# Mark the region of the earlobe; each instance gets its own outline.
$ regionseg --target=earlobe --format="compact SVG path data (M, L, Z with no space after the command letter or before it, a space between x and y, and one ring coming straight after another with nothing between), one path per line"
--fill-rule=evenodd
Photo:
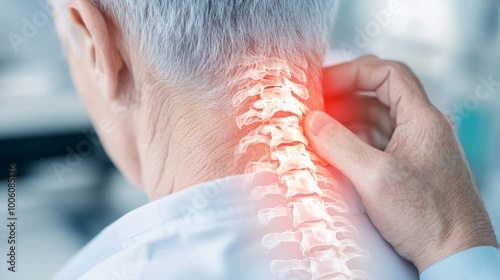
M118 93L119 73L124 64L123 60L116 45L115 38L112 33L115 29L113 28L112 24L100 10L87 0L68 0L68 9L70 13L72 22L83 30L86 37L85 42L84 54L85 58L94 69L94 75L100 86L105 97L111 99L118 98Z

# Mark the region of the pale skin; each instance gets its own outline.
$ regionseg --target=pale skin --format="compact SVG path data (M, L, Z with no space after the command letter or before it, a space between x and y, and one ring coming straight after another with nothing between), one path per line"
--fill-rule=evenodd
M433 263L457 251L479 245L497 245L490 223L469 172L451 125L447 119L431 105L419 83L408 71L398 72L393 63L368 57L327 71L325 81L334 80L343 82L327 84L325 91L327 98L335 93L343 94L356 90L376 90L384 106L370 100L364 103L371 116L370 124L380 128L391 141L384 152L368 146L338 122L321 130L319 136L313 136L307 126L318 113L308 115L305 129L311 142L322 156L351 179L362 197L371 219L382 234L402 256L410 260L421 270ZM237 128L235 118L241 112L231 107L211 108L194 88L178 87L165 83L145 62L140 60L133 40L127 40L113 22L86 0L69 0L67 6L70 22L55 14L55 22L65 49L74 83L85 104L102 142L112 160L126 177L145 191L151 200L155 200L198 183L236 174L241 174L251 158L234 158L234 152L239 140L249 132ZM323 97L319 91L310 90L309 107L314 110L321 110ZM392 123L382 117L390 107ZM72 29L72 39L63 29L68 26ZM220 101L230 104L231 95ZM390 82L383 83L386 76ZM262 151L251 153L260 155Z
M210 108L195 89L179 89L162 81L146 63L138 58L135 43L125 39L112 21L87 1L83 0L69 0L67 9L71 19L69 23L59 15L55 15L55 20L66 54L74 83L87 109L100 138L109 156L127 179L143 189L152 201L198 183L243 172L245 165L234 157L233 153L238 141L249 131L240 131L236 125L235 119L238 114L235 109L223 111L219 109ZM71 25L73 35L70 38L64 29L67 24ZM228 104L232 100L228 96Z

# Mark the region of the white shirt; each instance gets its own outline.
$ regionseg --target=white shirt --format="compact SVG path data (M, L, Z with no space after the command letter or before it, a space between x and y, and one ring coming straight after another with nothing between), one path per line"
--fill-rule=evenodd
M258 173L253 175L253 183L248 182L249 175L233 176L199 184L152 202L127 214L102 231L99 235L81 250L56 276L55 280L81 279L98 280L168 279L172 280L189 279L200 280L204 279L233 280L280 279L275 275L271 274L269 265L272 259L288 259L300 257L297 252L295 244L280 246L266 253L261 245L262 236L269 231L277 232L288 226L286 221L273 221L267 226L261 225L257 219L257 210L285 202L283 198L268 196L259 202L250 198L250 189L257 184L268 184L274 180L270 174ZM413 266L399 257L390 245L383 240L368 218L359 197L350 183L346 181L341 182L343 196L350 209L346 217L357 229L359 237L359 245L371 255L362 268L374 279L418 279L418 273ZM293 280L308 279L308 274L298 271L286 275L283 279Z

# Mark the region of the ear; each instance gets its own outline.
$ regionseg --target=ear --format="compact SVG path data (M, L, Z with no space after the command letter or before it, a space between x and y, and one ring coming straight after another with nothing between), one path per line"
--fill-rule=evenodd
M110 33L115 29L111 22L107 20L104 14L95 6L87 0L68 0L68 10L72 23L82 30L83 38L82 44L84 45L83 50L84 59L86 59L94 69L96 79L103 89L105 97L110 99L114 99L118 97L119 73L124 64L124 62L117 47L114 34Z

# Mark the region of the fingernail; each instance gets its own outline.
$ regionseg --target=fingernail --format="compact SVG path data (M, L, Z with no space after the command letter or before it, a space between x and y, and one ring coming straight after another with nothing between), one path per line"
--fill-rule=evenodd
M310 131L314 136L318 136L325 127L330 124L333 124L334 122L332 118L326 114L322 112L318 112L313 115L309 125L310 129Z

